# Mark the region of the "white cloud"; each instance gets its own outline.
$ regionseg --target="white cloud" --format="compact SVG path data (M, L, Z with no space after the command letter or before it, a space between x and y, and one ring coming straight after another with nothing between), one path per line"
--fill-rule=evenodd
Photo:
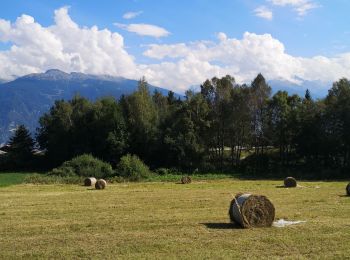
M202 41L186 44L160 45L154 44L149 46L144 55L151 58L155 58L159 60L169 58L176 59L172 62L160 63L162 66L157 65L157 69L153 67L154 71L158 71L162 68L167 71L164 76L164 82L170 82L177 85L180 89L184 90L190 85L200 84L204 79L229 74L233 75L238 82L248 82L254 78L259 72L263 73L268 79L284 79L294 82L298 82L295 76L300 74L300 62L299 60L285 53L284 45L268 34L262 35L257 35L253 33L245 33L242 40L227 38L226 34L221 34L218 43ZM155 75L149 74L150 79L156 76L158 78L164 75L160 73Z
M319 4L318 4L312 0L267 0L270 2L274 5L281 6L292 6L299 16L303 16L305 15L311 10L319 7Z
M264 6L261 6L259 7L254 10L254 14L258 17L268 20L272 20L273 18L273 14L271 10Z
M224 33L218 34L219 42L200 41L186 44L184 43L165 45L151 44L144 53L145 56L159 60L159 64L144 66L144 72L145 76L161 85L169 84L175 86L179 89L184 90L191 85L199 84L207 78L229 74L234 76L239 83L249 82L260 72L268 79L282 80L294 83L299 84L304 80L308 80L312 81L317 80L328 84L342 77L350 77L350 53L346 53L330 58L322 56L318 56L311 58L296 57L286 53L283 43L268 34L259 35L246 32L241 39L228 38ZM162 61L171 58L173 61L162 62Z
M142 11L138 11L136 12L128 12L123 15L123 18L126 19L132 19L142 14L144 12Z
M34 18L24 14L13 23L0 19L0 41L12 43L12 47L8 50L0 52L0 78L9 79L15 76L20 76L28 73L39 72L51 68L55 68L67 71L77 71L95 74L103 74L122 75L126 77L135 77L136 66L132 56L128 54L124 47L123 37L117 33L113 33L106 29L100 30L95 26L88 28L81 28L68 16L68 8L64 7L55 11L55 24L48 27L44 27L35 22Z
M223 41L227 39L227 35L225 33L221 32L220 31L217 35L217 38L221 41Z
M268 34L259 35L247 32L240 39L228 37L225 33L218 33L216 41L205 41L187 42L172 44L151 44L144 50L144 55L154 61L149 64L138 64L133 57L126 50L123 37L119 34L105 29L81 27L70 18L67 8L62 8L55 11L55 21L53 25L46 27L36 22L32 16L22 15L13 23L0 18L0 42L9 42L12 46L7 50L0 50L0 78L8 79L34 72L42 72L48 69L55 68L68 72L74 71L93 74L107 74L134 79L138 79L144 75L151 84L167 87L177 92L183 92L190 86L200 84L206 79L216 76L220 77L229 74L235 77L237 82L249 82L260 72L269 80L283 80L298 83L302 80L330 82L335 81L342 77L350 77L350 53L344 53L333 57L317 56L309 58L293 56L287 53L282 42Z
M142 36L149 36L157 38L164 37L168 36L170 33L165 29L161 27L155 25L147 24L127 24L115 23L114 25L127 31L135 33Z

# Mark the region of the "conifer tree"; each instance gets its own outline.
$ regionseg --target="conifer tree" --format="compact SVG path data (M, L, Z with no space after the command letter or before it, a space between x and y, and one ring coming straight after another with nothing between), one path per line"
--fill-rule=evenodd
M14 165L18 166L22 166L26 165L31 161L33 154L34 142L29 132L24 125L19 125L21 126L18 126L14 134L10 139L9 144L10 148L9 149L9 156L10 160Z

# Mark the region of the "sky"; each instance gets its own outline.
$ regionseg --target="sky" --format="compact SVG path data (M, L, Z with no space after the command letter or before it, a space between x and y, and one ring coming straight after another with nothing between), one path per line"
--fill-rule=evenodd
M350 1L346 0L170 0L105 0L93 1L79 0L53 1L35 0L2 0L0 11L0 79L10 80L23 75L42 72L54 68L69 72L75 71L92 74L105 74L135 79L145 76L149 83L182 93L191 86L199 85L208 78L233 75L238 83L250 83L258 73L262 73L268 80L279 80L301 85L305 81L318 81L329 87L331 83L343 77L350 77L350 17L347 12L350 8Z

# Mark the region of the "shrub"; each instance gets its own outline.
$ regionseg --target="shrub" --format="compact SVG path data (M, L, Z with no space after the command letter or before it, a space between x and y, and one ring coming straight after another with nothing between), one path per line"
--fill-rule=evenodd
M163 176L164 175L168 175L170 173L169 169L165 168L159 168L155 171L158 175L162 175Z
M32 174L34 175L27 176L24 180L25 183L36 184L78 184L82 183L83 178L78 176L57 176L42 174Z
M55 168L47 174L50 176L57 176L64 177L75 176L77 175L72 167L60 166L59 168Z
M113 177L108 179L109 183L123 183L127 181L126 179L120 176L115 176Z
M61 166L52 170L48 175L62 176L60 177L76 176L87 177L104 178L109 177L113 175L113 170L111 165L98 159L93 157L92 155L85 154L74 158L69 161L64 162Z
M123 156L120 161L117 167L117 172L119 176L129 179L131 181L138 181L145 178L150 177L151 173L147 165L145 165L136 155L132 155L128 154L124 156Z

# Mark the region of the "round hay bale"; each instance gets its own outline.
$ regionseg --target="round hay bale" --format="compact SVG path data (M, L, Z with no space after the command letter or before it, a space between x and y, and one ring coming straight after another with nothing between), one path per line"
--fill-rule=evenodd
M260 227L271 227L275 217L275 210L274 206L267 197L259 195L243 194L239 194L232 200L230 204L229 213L231 221L237 223L243 228Z
M181 183L183 184L187 184L191 183L192 179L191 181L191 177L187 176L183 176L181 179Z
M284 186L288 188L292 187L296 187L297 186L297 182L295 178L291 177L288 177L284 179Z
M346 192L349 197L350 195L350 182L346 187Z
M94 186L97 181L96 178L92 177L88 177L90 178L86 178L84 181L84 186Z
M100 179L96 182L95 187L97 189L105 189L105 188L107 184L107 183L104 179Z

